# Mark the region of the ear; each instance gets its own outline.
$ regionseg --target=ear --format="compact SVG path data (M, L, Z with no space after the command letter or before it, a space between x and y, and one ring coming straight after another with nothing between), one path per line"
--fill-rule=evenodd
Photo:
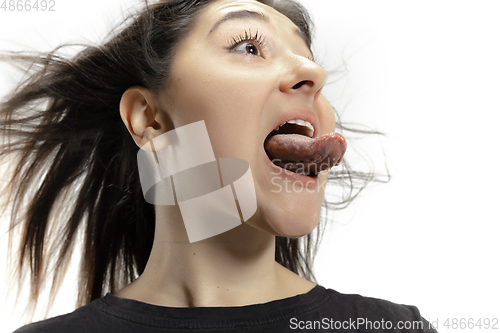
M124 123L135 142L140 148L157 136L166 132L164 127L161 123L157 122L158 116L157 97L144 87L134 86L127 89L122 96L119 107L121 117Z

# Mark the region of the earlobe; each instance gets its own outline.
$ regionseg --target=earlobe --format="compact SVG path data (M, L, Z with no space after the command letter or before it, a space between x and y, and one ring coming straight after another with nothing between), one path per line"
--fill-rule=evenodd
M155 96L146 89L142 87L134 86L126 90L122 96L119 107L121 117L124 123L135 142L140 148L155 137L163 133L161 124L156 121L157 109Z

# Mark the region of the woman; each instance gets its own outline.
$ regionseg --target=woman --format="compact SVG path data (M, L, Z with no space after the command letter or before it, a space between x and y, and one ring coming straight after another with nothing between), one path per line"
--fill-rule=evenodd
M328 74L312 60L309 18L301 7L290 1L173 0L151 5L102 47L87 47L70 61L52 54L28 59L17 55L14 59L35 61L42 68L20 87L15 95L2 105L3 128L10 141L1 154L19 154L12 177L13 220L22 231L20 271L30 264L33 300L37 299L44 276L48 252L57 252L57 268L63 268L79 228L85 233L79 308L73 313L22 327L17 332L147 332L199 330L251 332L312 331L340 329L345 331L400 330L433 332L416 308L354 295L344 295L311 282L309 245L303 258L297 237L305 236L308 244L318 221L327 176L325 170L339 163L346 149L345 141L335 130L335 112L320 92ZM241 224L197 241L191 239L175 178L172 189L177 201L174 205L160 204L164 189L157 189L148 205L144 200L143 185L152 172L141 170L140 151L152 153L159 167L163 165L157 154L190 138L174 142L182 129L201 121L207 132L214 157L245 160L251 173L257 208L244 220L243 201L238 201ZM170 133L169 141L159 148L156 143ZM47 234L60 242L48 243ZM31 195L25 208L22 200Z

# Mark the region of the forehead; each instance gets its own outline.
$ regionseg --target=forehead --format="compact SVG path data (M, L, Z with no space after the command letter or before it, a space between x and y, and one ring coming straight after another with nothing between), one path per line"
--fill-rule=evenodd
M204 23L213 25L225 16L230 13L244 10L257 12L269 17L271 25L281 27L292 30L298 30L297 26L287 17L273 8L257 1L253 0L219 0L210 5L204 12L201 17L201 21L205 21Z

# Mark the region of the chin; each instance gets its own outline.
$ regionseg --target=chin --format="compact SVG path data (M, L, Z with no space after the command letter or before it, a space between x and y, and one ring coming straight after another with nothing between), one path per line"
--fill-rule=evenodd
M316 205L306 205L307 208L297 209L298 205L283 204L281 205L273 200L258 199L257 202L257 211L253 217L249 219L246 223L264 232L278 236L294 238L301 237L308 234L315 229L319 221L321 203L318 208Z
M253 170L255 170L254 178L257 201L257 211L246 223L259 230L277 236L296 238L301 237L308 234L315 229L319 221L324 192L324 186L327 178L326 173L320 173L317 178L317 185L307 187L302 178L294 179L292 175L282 173L275 177L271 177L269 170L275 166L268 162L266 168L255 166ZM290 179L296 182L296 187L290 186ZM308 180L309 176L304 178Z
M280 213L278 217L274 219L267 221L276 232L277 233L274 235L292 238L296 238L301 237L308 234L313 231L316 227L318 223L319 219L319 215L312 212L309 214L293 214L284 211Z

